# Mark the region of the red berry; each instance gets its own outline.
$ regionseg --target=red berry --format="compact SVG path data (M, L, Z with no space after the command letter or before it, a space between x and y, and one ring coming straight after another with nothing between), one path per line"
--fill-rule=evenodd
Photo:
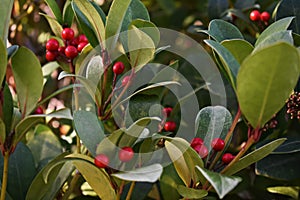
M214 138L211 143L212 148L216 151L222 151L224 148L225 144L224 140L223 140L219 138Z
M123 72L125 68L124 64L122 63L124 62L116 62L113 66L113 72L118 75L119 74L123 73Z
M191 143L191 147L193 148L198 145L202 145L204 141L203 140L203 139L197 137L193 139Z
M122 80L122 86L125 87L123 86L127 85L128 81L129 83L130 77L131 76L125 76Z
M260 20L260 12L257 10L253 10L250 14L250 18L252 21L256 21Z
M65 50L65 55L69 58L73 59L74 58L78 55L78 52L76 47L69 45L71 46L67 46Z
M64 46L62 46L58 48L58 52L63 53L61 54L65 54L65 51L66 47Z
M85 42L80 42L77 47L77 49L80 53L84 47L89 43Z
M169 117L173 109L171 108L173 107L167 107L163 108L163 114L168 117Z
M79 43L79 41L77 37L75 38L74 38L69 42L69 46L70 45L77 47Z
M74 30L70 28L64 28L61 35L64 40L72 40L74 37Z
M100 168L106 168L109 164L109 158L104 154L100 154L96 156L94 160L95 165Z
M46 44L46 49L50 51L57 51L59 47L59 43L56 39L52 38L48 40Z
M222 162L226 164L228 164L236 157L234 156L230 153L225 153L222 157Z
M78 36L79 43L84 42L88 43L88 41L87 37L83 34L82 34Z
M38 107L37 108L34 113L35 114L43 114L44 112L42 107L40 106Z
M262 21L267 22L268 22L270 18L270 14L267 12L265 11L261 13L260 18Z
M175 131L176 127L176 123L173 121L169 121L165 123L164 127L165 131L167 131L171 132Z
M46 57L47 61L50 61L48 62L56 60L57 54L57 52L53 51L47 51L46 53Z
M132 148L130 147L123 147L119 152L118 156L119 156L120 161L124 162L128 162L129 161L133 158L134 154L134 152Z
M208 154L208 150L206 146L204 145L197 145L192 148L198 153L200 157L204 159L205 158L206 158Z

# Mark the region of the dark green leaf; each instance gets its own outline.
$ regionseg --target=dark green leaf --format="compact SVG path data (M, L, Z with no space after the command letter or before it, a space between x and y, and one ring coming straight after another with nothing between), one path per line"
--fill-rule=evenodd
M85 16L87 20L88 20L92 27L96 36L97 36L98 41L101 43L104 41L105 37L105 29L104 24L101 17L97 11L91 3L87 0L74 0L72 3L76 5Z
M300 140L298 139L289 139L287 140L275 150L272 154L286 154L298 152L300 151Z
M45 0L45 1L51 10L55 17L57 21L58 21L61 25L63 21L62 18L61 12L59 7L55 0Z
M45 17L49 24L53 33L56 35L54 36L61 37L61 34L63 29L60 23L55 19L45 14L40 14L43 15Z
M104 25L106 24L106 15L101 8L97 3L98 2L92 1L91 2L91 3L94 7L100 16L102 20Z
M228 9L229 5L229 2L226 0L209 0L208 3L208 14L210 19L220 18L223 12Z
M180 195L185 198L190 199L200 199L206 197L208 194L209 193L205 190L196 189L190 188L180 185L178 185L177 189Z
M254 127L262 127L265 123L271 119L273 115L279 111L285 103L286 100L295 86L298 80L300 71L300 62L298 50L294 47L286 43L280 42L254 53L251 56L247 57L241 66L237 78L237 94L241 110L250 124Z
M221 199L237 186L242 180L240 177L230 176L223 175L215 172L213 172L197 166L196 169L200 171L200 172L207 180L213 187L217 193L220 199Z
M245 40L239 39L233 39L231 40L225 40L221 42L222 45L227 49L228 49L238 62L239 64L243 64L242 63L247 56L250 55L253 49L253 47L250 43Z
M234 5L235 8L237 9L246 10L254 7L255 3L255 0L237 0Z
M37 165L39 165L42 161L46 160L50 160L62 153L62 147L58 139L48 126L42 125L38 125L32 133L27 135L27 145L33 154L33 156Z
M170 15L176 10L176 6L175 1L171 0L158 0L157 2L164 11L169 15Z
M287 30L287 29L291 23L294 17L288 17L279 20L273 23L263 31L257 39L255 46L256 46L261 42L267 37L272 34L276 32Z
M181 179L178 175L175 169L173 164L171 162L171 164L165 167L164 166L163 172L160 179L160 187L163 198L164 199L180 199L180 196L177 189L177 186L183 184L182 180Z
M217 19L210 21L210 23L208 29L206 33L211 37L218 42L222 42L223 40L234 39L243 39L243 35L242 34L237 27L230 23L223 20Z
M203 139L205 144L209 151L208 158L209 156L212 148L210 144L211 144L211 142L214 138L218 138L225 139L226 136L228 132L232 122L232 117L230 113L225 107L219 106L209 106L200 110L197 116L195 121L196 127L195 136ZM228 143L229 145L230 141L229 139Z
M72 25L72 24L74 17L74 13L72 9L71 0L67 0L64 5L63 12L63 24L65 24L69 27L73 26Z
M219 43L215 41L211 40L205 40L205 43L209 45L219 56L222 62L223 70L224 71L225 71L228 78L233 88L235 88L236 82L236 77L240 66L238 62L229 50L228 50L223 46Z
M13 100L12 95L9 88L7 84L5 84L3 93L4 95L4 100L2 109L3 115L3 120L5 124L6 130L6 135L8 135L11 131L13 127L12 126L13 115L14 109L13 104L14 104Z
M1 38L0 41L0 82L1 86L6 73L7 63L7 53L6 48L4 43Z
M285 138L281 138L271 142L255 150L243 157L237 162L233 165L232 165L230 169L225 172L226 175L232 175L236 173L254 163L260 160L268 155L284 142L286 140Z
M29 114L30 114L35 107L38 101L41 96L43 88L43 77L40 63L35 54L25 47L21 47L17 52L12 58L12 69L14 77L16 84L16 88L18 96L18 100L20 104L20 109L24 117ZM34 73L34 79L32 76Z
M0 143L3 144L4 144L4 143L6 136L6 129L5 124L0 117Z
M300 5L299 1L295 0L283 0L285 1L281 1L278 8L277 7L276 17L275 15L276 20L280 20L279 19L291 16L295 16L295 20L291 23L290 27L295 33L300 34Z
M11 196L14 199L25 199L26 194L29 187L33 179L37 172L35 166L34 159L31 152L28 148L27 146L22 143L19 143L16 148L14 153L10 155L9 161L8 180L7 191ZM0 159L0 171L2 172L3 170L3 157L1 154ZM2 179L2 174L1 172L0 178L1 176L1 181Z
M160 177L162 173L163 169L163 167L159 164L154 164L144 167L135 169L131 171L122 172L113 174L111 175L120 179L128 181L147 182L148 182L152 183L157 181Z
M13 6L14 1L8 0L2 0L0 6L0 39L4 42L5 42L4 46L6 47L6 43L8 35L9 25L11 17L11 13Z
M105 136L104 133L103 125L102 125L101 121L98 120L98 118L95 113L80 110L74 112L74 124L78 135L84 144L93 156L97 155L96 154L97 145L102 141Z
M26 200L30 200L34 199L37 200L54 199L60 189L70 175L74 168L72 167L72 163L70 162L65 162L58 165L54 164L58 162L62 162L60 161L65 157L66 153L65 153L58 156L53 160L38 173L32 182L26 196ZM43 174L48 170L48 166L53 166L51 165L55 165L54 168L52 168L51 172L48 177L46 183L44 180Z

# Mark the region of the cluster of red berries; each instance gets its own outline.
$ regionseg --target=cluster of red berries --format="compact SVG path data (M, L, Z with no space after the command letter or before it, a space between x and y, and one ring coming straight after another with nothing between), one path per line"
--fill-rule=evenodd
M270 14L266 11L265 11L261 13L257 10L253 10L250 14L250 16L249 16L252 21L259 21L259 20L264 22L268 22L270 19Z
M71 60L75 58L89 42L85 35L82 34L76 37L75 36L74 30L71 28L64 28L61 34L61 36L64 42L64 46L60 46L58 40L54 38L49 39L46 44L46 59L49 61L54 61L58 59L59 56L63 59L67 58L67 62L71 62Z
M197 152L202 159L206 158L208 154L208 149L205 145L203 139L197 137L193 139L191 143L191 147ZM225 141L220 138L214 138L211 142L211 146L214 151L218 152L223 150L225 146ZM227 164L231 162L234 158L234 156L230 153L225 153L222 157L222 159L223 163Z
M175 131L177 126L175 122L173 121L169 121L165 122L164 126L164 130L170 132L171 132ZM165 118L171 117L170 116L172 111L173 111L172 107L165 107L164 109L163 107L162 113Z
M127 146L120 149L118 155L120 161L125 162L129 162L134 156L134 152L132 148ZM103 154L99 154L94 158L94 162L97 167L101 168L105 168L109 165L110 161L107 155Z
M300 93L298 92L292 92L294 93L290 95L289 99L288 99L286 104L287 106L287 114L291 115L290 116L290 119L300 119Z

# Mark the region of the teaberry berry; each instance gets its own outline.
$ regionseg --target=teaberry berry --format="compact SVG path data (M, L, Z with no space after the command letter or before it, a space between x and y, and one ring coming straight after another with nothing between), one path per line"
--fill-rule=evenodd
M88 41L87 37L83 34L82 34L78 36L79 43L84 42L88 43Z
M201 144L203 145L197 145L192 148L198 153L200 157L204 159L205 158L207 157L208 153L208 149L205 145Z
M196 137L197 138L193 138L193 140L191 142L191 147L193 148L198 145L202 145L204 141L202 140L204 139L200 138Z
M106 168L109 164L109 158L104 154L100 154L96 156L94 160L95 165L100 168Z
M77 47L77 49L80 53L84 47L89 43L85 42L80 42Z
M69 45L71 46L67 46L65 50L65 55L69 58L73 59L74 58L78 55L78 51L76 47Z
M267 12L265 11L261 13L260 18L262 21L267 22L268 22L270 18L270 14Z
M226 164L228 164L236 157L230 153L225 153L222 157L222 162Z
M260 12L257 10L253 10L250 14L250 18L252 21L256 21L260 20Z
M64 46L62 46L58 48L58 52L64 54L65 54L65 51L66 47Z
M124 63L119 61L117 62L113 65L113 72L118 75L119 74L123 73L123 72L125 68L124 64L122 64Z
M122 83L123 88L126 84L127 86L128 81L129 83L130 77L131 76L125 76L122 80L121 85Z
M167 107L163 108L163 111L162 111L165 116L169 117L173 109L172 107Z
M56 39L52 38L48 40L46 44L46 49L50 51L57 51L59 47L59 43Z
M48 62L53 61L57 58L57 52L55 51L47 51L46 53L46 57L47 61L50 61Z
M222 151L224 148L225 144L224 140L223 140L219 138L214 138L211 143L211 147L216 151Z
M61 35L64 40L72 40L74 37L74 30L71 28L64 28Z
M124 148L120 149L118 156L119 156L120 161L124 162L128 162L133 158L134 154L134 152L132 148L130 147L122 147Z
M166 132L167 131L171 132L175 131L176 127L176 123L173 121L168 121L164 124L164 128Z
M34 114L43 114L44 112L42 107L40 105L39 108L38 106L34 112Z

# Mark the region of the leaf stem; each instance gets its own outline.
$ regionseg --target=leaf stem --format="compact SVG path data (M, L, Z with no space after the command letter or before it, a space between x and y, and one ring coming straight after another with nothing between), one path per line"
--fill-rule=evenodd
M81 174L77 172L73 177L69 185L69 187L65 194L63 196L62 200L68 200L70 195L71 195L76 185L78 180L79 180L80 175Z
M126 200L130 200L131 198L132 193L135 186L135 181L132 182L127 195L126 198Z
M119 188L119 192L118 190L116 200L120 200L122 192L123 192L124 184L125 186L125 182L123 179Z
M5 151L4 154L3 175L2 181L1 196L0 200L5 200L6 196L7 181L8 179L8 172L9 156L9 151Z

